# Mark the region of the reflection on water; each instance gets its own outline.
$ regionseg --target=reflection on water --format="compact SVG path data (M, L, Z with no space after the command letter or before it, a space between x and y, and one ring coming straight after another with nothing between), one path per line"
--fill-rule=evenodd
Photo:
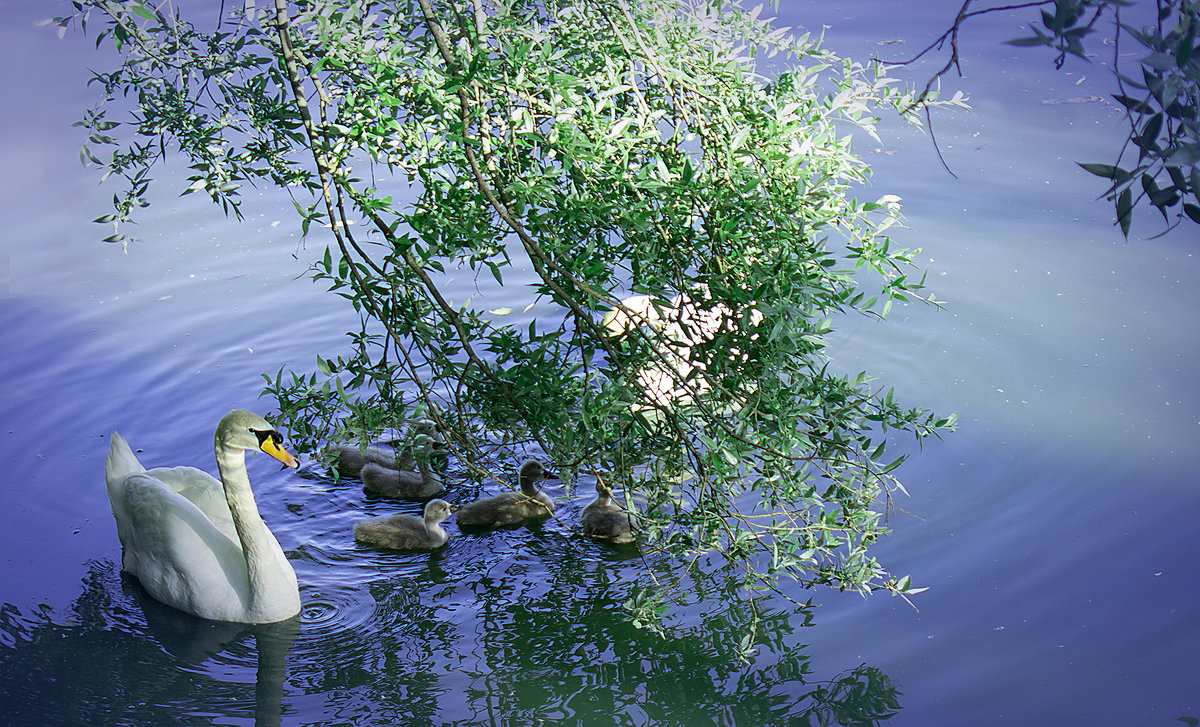
M126 254L94 241L110 192L77 166L78 135L67 126L90 101L86 67L104 65L89 43L33 30L33 19L51 13L41 0L10 0L0 4L0 35L22 68L3 77L11 107L0 149L7 166L0 262L11 260L8 296L0 300L0 548L5 554L0 611L0 723L43 725L250 725L534 724L871 724L895 713L896 724L1174 724L1177 716L1200 716L1200 601L1195 584L1195 528L1200 498L1193 464L1200 401L1195 229L1160 240L1121 241L1092 178L1073 164L1105 157L1122 118L1089 105L1042 105L1044 98L1108 94L1100 70L1054 70L998 42L1017 34L1012 25L991 25L986 39L964 45L966 82L979 112L938 120L938 137L958 180L943 173L924 139L900 138L894 155L872 155L880 191L903 195L911 228L898 233L931 267L928 281L947 309L897 310L889 321L839 321L838 365L875 371L903 397L963 413L961 431L906 463L909 498L879 556L930 589L916 600L919 611L895 599L821 593L816 618L780 599L739 604L738 619L757 622L746 663L740 629L706 613L729 592L721 574L704 583L672 581L655 564L574 538L557 524L455 538L438 554L384 554L357 547L350 533L355 519L404 510L408 505L367 499L355 483L305 480L250 461L260 509L298 571L304 607L296 633L279 635L162 619L114 569L120 554L102 478L107 433L118 427L152 455L212 469L212 426L233 406L262 409L260 372L309 366L314 353L332 354L357 318L300 276L313 252L292 235L289 198L247 195L247 223L222 220L196 198L159 197L140 227L146 242ZM899 15L888 0L841 3L787 0L785 26L834 24L829 41L856 54L894 36L920 46L962 2L912 3ZM620 613L626 600L655 586L697 592L666 639L631 627ZM563 517L574 522L583 503L565 495ZM476 293L468 276L455 293Z
M813 678L811 660L792 636L791 621L810 619L807 612L772 611L751 600L730 613L759 621L751 660L742 660L741 632L721 618L703 619L672 632L669 639L631 625L621 614L622 585L603 560L570 564L557 552L542 551L537 559L557 565L537 582L487 576L458 583L440 582L436 568L411 578L379 579L363 584L363 603L339 606L348 617L335 626L327 616L334 609L309 602L301 619L261 627L203 621L158 604L111 562L91 562L80 594L63 613L46 606L25 611L11 604L0 606L0 708L9 724L73 725L334 724L553 724L754 725L809 724L873 725L898 714L900 693L880 669L865 664L823 680Z
M62 615L45 606L26 614L11 604L0 605L0 685L0 707L7 725L208 725L215 711L263 727L281 724L287 651L300 626L296 620L261 627L203 621L156 603L133 579L119 574L112 563L92 562L83 583L83 591Z
M627 594L602 561L578 567L559 561L541 588L525 587L518 598L496 598L503 592L492 587L482 601L468 638L475 637L463 667L469 715L455 724L503 723L506 717L517 723L534 723L540 718L563 724L601 724L617 715L620 724L688 725L707 724L749 725L804 724L873 724L898 710L898 696L889 679L877 670L863 666L828 684L805 684L811 667L802 647L791 636L788 614L782 611L758 613L757 654L748 662L741 659L740 626L718 618L704 619L673 630L667 639L633 626L621 613L620 604ZM747 616L743 609L734 608L732 617Z
M289 648L299 631L300 621L296 618L272 624L249 625L206 621L178 611L155 601L134 579L123 574L122 582L134 595L145 616L149 635L186 668L213 659L215 664L225 663L231 668L230 677L235 678L242 672L251 654L255 659L253 715L255 727L269 727L282 724L284 690ZM248 652L249 636L253 636L253 650Z

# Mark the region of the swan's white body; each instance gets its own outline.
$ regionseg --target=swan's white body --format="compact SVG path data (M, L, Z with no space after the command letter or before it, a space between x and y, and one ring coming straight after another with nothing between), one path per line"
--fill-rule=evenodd
M202 618L245 623L270 623L291 618L301 610L296 576L281 547L259 515L245 468L244 449L262 450L291 466L297 466L293 457L279 447L279 437L264 419L244 410L236 410L222 419L215 435L215 450L221 480L193 467L144 469L125 440L114 431L105 465L107 489L123 552L123 569L137 577L147 592L159 601Z

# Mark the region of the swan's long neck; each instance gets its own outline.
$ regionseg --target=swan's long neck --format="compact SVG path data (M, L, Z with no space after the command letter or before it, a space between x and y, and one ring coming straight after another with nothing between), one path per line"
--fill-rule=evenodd
M233 447L224 442L219 433L214 444L218 470L231 516L241 544L247 567L249 603L245 605L252 610L257 607L260 596L270 591L277 586L269 581L277 569L272 567L273 559L272 547L274 538L269 532L259 513L251 488L245 465L245 453L241 448Z

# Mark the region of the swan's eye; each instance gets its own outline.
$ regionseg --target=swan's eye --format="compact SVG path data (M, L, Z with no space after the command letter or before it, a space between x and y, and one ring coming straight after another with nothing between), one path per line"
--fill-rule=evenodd
M277 447L282 447L284 440L283 436L277 432L272 430L259 430L249 429L255 435L258 440L260 448L268 441L272 441Z

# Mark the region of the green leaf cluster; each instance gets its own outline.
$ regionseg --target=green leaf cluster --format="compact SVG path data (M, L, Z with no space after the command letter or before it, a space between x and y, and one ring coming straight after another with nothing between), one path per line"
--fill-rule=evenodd
M1115 56L1114 67L1121 91L1113 96L1128 118L1130 134L1116 164L1084 163L1080 167L1111 182L1105 196L1115 204L1116 221L1124 235L1128 237L1135 208L1143 202L1158 210L1170 226L1185 220L1200 223L1200 82L1200 47L1197 43L1197 30L1200 25L1200 4L1194 0L1163 0L1157 4L1155 24L1139 28L1121 21L1120 9L1133 4L1125 0L1054 0L1055 12L1042 11L1042 28L1031 26L1035 36L1016 39L1009 43L1021 46L1046 46L1057 50L1056 67L1062 67L1068 54L1087 60L1083 39L1097 30L1098 21L1110 10L1116 18L1117 47L1123 51L1122 43L1131 41L1137 46L1139 72L1131 75L1121 70L1121 51ZM1136 157L1131 164L1123 162L1127 154Z
M75 20L124 53L121 67L96 77L108 100L136 99L119 141L102 105L82 121L92 134L86 157L127 181L126 194L115 199L114 235L144 201L149 168L170 153L182 154L193 172L185 192L203 191L235 215L242 183L271 183L292 191L302 231L323 241L312 275L361 314L347 352L317 359L317 372L266 377L282 417L303 447L315 449L330 439L367 439L414 416L432 416L447 433L459 463L479 473L528 444L543 450L565 471L600 472L636 510L641 542L690 563L716 556L737 569L747 590L772 589L780 576L842 588L916 593L875 561L869 546L888 532L885 516L903 456L894 455L897 434L921 440L953 426L954 419L904 405L868 375L839 373L824 350L838 314L886 315L894 303L932 301L912 267L914 251L895 247L886 234L900 221L897 197L860 202L852 194L870 172L851 144L855 134L873 135L879 113L889 109L917 122L915 98L877 65L853 63L729 4L688 0L476 0L472 3L336 0L254 3L209 31L145 3L78 0ZM479 286L503 285L505 311L446 295L448 276L473 274ZM653 600L629 606L650 621L662 613ZM605 314L630 322L619 332L603 325ZM633 293L651 302L639 312L628 303Z

